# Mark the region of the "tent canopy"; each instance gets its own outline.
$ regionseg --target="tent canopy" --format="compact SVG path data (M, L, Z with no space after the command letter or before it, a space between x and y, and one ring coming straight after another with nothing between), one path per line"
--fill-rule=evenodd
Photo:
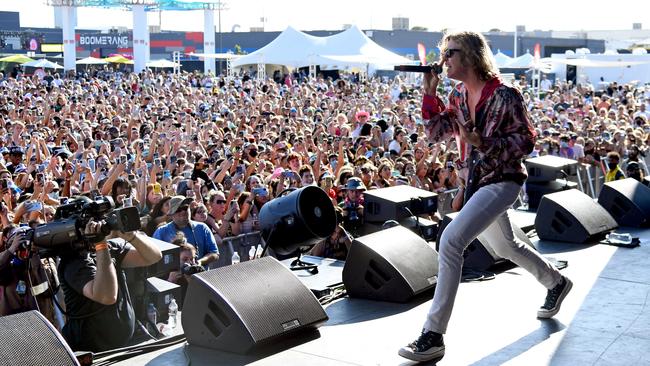
M89 57L75 61L77 65L101 65L108 64L108 62L104 60L92 57Z
M104 61L111 63L126 64L134 64L134 60L130 60L125 57L121 55L115 55L117 56L112 56L104 59Z
M232 53L197 53L192 52L188 53L185 53L189 56L192 56L204 58L225 59L235 59L241 57L241 55L237 55Z
M505 66L505 68L518 68L527 69L533 67L534 63L534 56L529 53L526 53L514 59L510 63Z
M42 59L38 60L34 60L23 64L22 65L27 67L42 68L63 69L63 66L60 65L56 63L49 61L46 59Z
M494 59L495 63L498 68L505 68L509 67L509 64L513 62L514 59L511 57L506 55L499 50L498 51L494 56Z
M146 63L146 67L155 68L173 68L181 65L179 65L179 64L165 59L162 59L158 60L153 60Z
M258 50L248 55L243 56L233 61L233 67L251 64L275 64L293 67L305 67L311 65L325 65L331 68L349 68L369 65L378 66L412 63L411 60L384 49L371 40L355 25L346 30L328 37L315 37L299 31L292 27L289 27L270 43Z
M25 55L15 54L17 55L12 55L1 58L0 57L0 62L20 63L18 64L20 64L32 61L34 61L33 59L28 57Z
M585 67L611 67L624 68L630 66L641 65L646 64L650 64L650 61L644 61L622 60L603 60L581 59L553 59L554 62L560 63L568 65L578 66Z

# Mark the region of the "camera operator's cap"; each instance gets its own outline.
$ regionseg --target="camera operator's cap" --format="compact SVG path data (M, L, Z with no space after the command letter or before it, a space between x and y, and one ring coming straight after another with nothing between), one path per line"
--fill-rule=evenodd
M360 178L356 177L352 177L350 178L349 178L344 189L347 190L366 190L366 188L363 182Z
M170 201L170 204L168 214L170 216L176 213L180 207L184 206L185 205L189 205L192 201L193 203L193 199L194 198L177 195L179 196L173 196Z

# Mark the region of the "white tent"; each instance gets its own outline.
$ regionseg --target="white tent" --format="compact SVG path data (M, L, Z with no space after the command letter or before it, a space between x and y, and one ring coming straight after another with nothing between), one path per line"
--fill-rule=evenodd
M77 65L100 65L109 64L106 61L98 58L90 57L89 57L75 61Z
M39 59L41 60L36 60L28 62L22 64L22 66L38 68L46 68L59 69L63 69L63 66L47 60L48 59Z
M509 67L509 64L513 62L514 59L511 57L506 55L499 50L498 51L494 56L494 59L495 63L498 68L505 68Z
M314 58L318 49L326 40L322 37L314 37L299 31L290 26L267 45L249 54L239 58L232 63L233 67L237 67L242 65L259 64L272 64L283 65L293 67L304 67L311 64L310 60Z
M413 63L412 61L402 56L396 54L378 45L368 37L357 26L353 26L348 29L332 36L326 37L327 41L326 48L320 53L316 59L316 63L321 65L336 64L338 68L353 67L360 67L372 65L376 68L390 68L394 65Z
M576 66L577 82L582 83L589 82L595 85L601 79L607 82L615 81L621 84L634 82L635 83L650 83L650 54L639 55L631 54L598 54L575 55L567 54L554 54L551 56L552 72L555 73L557 78L561 80L566 78L567 65Z
M534 56L529 53L526 53L512 60L512 62L508 64L505 68L518 68L527 69L533 67L534 63Z
M248 55L243 56L233 61L233 67L252 64L274 64L292 67L305 67L311 65L321 65L325 68L338 69L373 66L374 68L389 65L412 63L412 61L387 50L378 45L367 37L358 27L354 26L344 31L328 37L315 37L289 27L270 43L258 50Z
M180 64L164 59L161 59L157 60L152 60L146 63L146 67L155 68L173 68L181 65L178 65Z

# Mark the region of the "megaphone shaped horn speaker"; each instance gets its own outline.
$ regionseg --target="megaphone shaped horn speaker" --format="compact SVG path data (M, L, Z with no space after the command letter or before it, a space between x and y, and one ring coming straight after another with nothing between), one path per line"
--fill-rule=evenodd
M327 194L321 189L315 186L308 186L293 191L285 196L275 198L263 206L259 214L259 220L262 233L268 246L280 255L287 255L293 253L301 247L312 246L333 233L336 227L336 215L333 203Z

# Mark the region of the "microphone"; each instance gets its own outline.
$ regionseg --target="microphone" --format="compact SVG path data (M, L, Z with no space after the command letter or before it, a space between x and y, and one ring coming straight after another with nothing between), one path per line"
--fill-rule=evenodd
M441 65L435 63L430 65L395 65L394 68L395 71L409 72L413 72L428 73L434 70L436 74L441 74L443 70Z

